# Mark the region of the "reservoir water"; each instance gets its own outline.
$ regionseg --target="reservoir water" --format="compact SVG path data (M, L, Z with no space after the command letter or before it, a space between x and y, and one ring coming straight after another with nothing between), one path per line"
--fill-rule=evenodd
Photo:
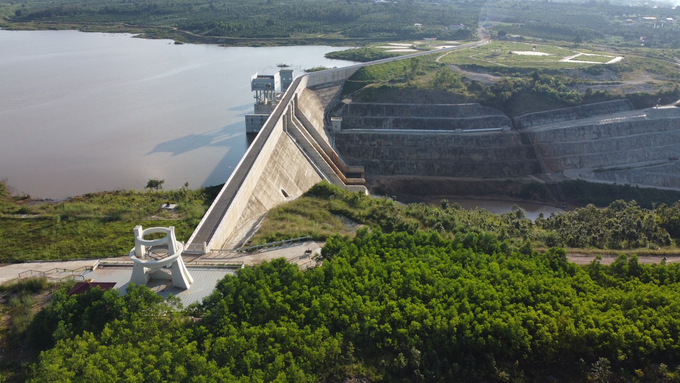
M75 31L0 31L0 177L18 192L30 194L34 198L60 198L98 191L122 189L143 189L150 178L165 179L165 188L178 188L188 181L191 188L224 183L247 149L248 139L245 134L244 114L252 113L253 99L248 81L255 72L272 74L278 71L277 64L288 64L300 75L304 69L318 66L339 67L353 64L352 62L324 59L325 53L346 48L317 46L249 48L206 45L174 45L170 40L145 40L122 34L83 33Z

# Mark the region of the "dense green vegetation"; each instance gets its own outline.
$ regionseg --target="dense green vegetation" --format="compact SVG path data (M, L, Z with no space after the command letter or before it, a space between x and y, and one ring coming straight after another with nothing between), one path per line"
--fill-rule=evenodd
M351 61L364 62L372 61L382 59L399 56L399 54L394 53L390 53L380 49L364 47L365 48L358 48L341 51L330 52L325 54L325 57L331 59L338 59Z
M9 194L4 183L0 183L0 236L4 239L0 255L0 262L14 262L44 259L66 259L108 257L127 254L134 245L132 230L136 225L151 226L175 226L178 239L184 241L188 238L219 190L219 186L191 191L187 187L173 191L119 191L88 194L59 202L47 201L33 201L26 197L16 197ZM169 202L177 204L177 208L172 213L160 207Z
M627 3L623 4L612 4L608 2L591 1L583 2L553 2L538 4L506 1L495 3L489 10L489 17L500 22L494 29L508 33L553 40L569 41L577 45L583 42L589 42L612 46L638 46L642 45L663 48L680 48L677 19L680 15L680 9L672 9L668 6L655 8L643 6L631 6ZM644 17L654 17L655 19L644 19ZM664 22L664 26L660 27L660 22ZM667 17L675 20L668 21Z
M608 267L595 262L583 268L567 263L564 251L555 248L541 255L527 246L517 249L496 240L494 235L471 233L448 240L433 232L396 232L389 234L361 229L354 240L337 236L330 237L322 252L323 266L303 272L282 260L243 270L222 280L208 299L184 313L174 311L146 288L130 286L125 297L96 289L68 298L64 289L54 295L51 305L35 319L26 334L32 347L48 348L30 370L30 382L92 381L263 382L343 381L346 377L367 378L372 382L452 381L467 382L492 381L540 382L627 381L640 382L679 381L680 265L641 265L635 257L624 256Z
M183 41L232 44L265 44L344 43L358 39L388 40L419 39L425 37L436 37L442 39L469 38L476 27L479 8L478 4L431 4L400 1L381 4L359 1L320 0L224 2L189 0L163 0L147 3L119 0L102 2L61 0L46 2L30 0L15 1L1 0L0 11L6 17L0 25L10 28L49 28L57 26L68 27L72 26L87 30L108 30L119 28L144 32L147 36L170 38ZM445 27L455 23L463 23L471 28L451 32ZM415 28L414 23L427 23L421 28Z
M26 347L23 342L27 329L31 325L35 312L39 310L46 297L44 291L53 286L43 277L20 280L9 284L0 285L0 350L12 350L12 352L3 352L0 356L0 381L5 382L23 381L22 362L30 359L33 350Z
M319 67L315 67L304 69L304 72L308 73L320 71L326 70L332 68L330 68L323 66L317 66Z
M678 34L680 11L660 3L658 9L646 5L617 4L606 1L568 2L520 2L514 1L474 2L416 2L403 0L381 3L367 1L303 0L231 2L219 2L192 0L163 0L147 3L119 0L103 2L76 0L59 0L47 2L35 0L1 0L0 5L0 22L4 28L76 28L87 30L121 30L145 32L147 36L172 38L188 41L236 44L342 43L351 40L404 40L436 37L441 40L470 39L479 24L493 30L493 36L543 39L568 42L577 47L587 43L623 47L654 47L670 49L680 49ZM467 28L447 28L461 23Z
M566 181L559 184L563 194L569 196L569 200L576 204L582 205L593 204L601 207L606 206L617 200L636 201L639 206L649 209L661 204L672 205L680 200L680 191L663 189L646 188L642 188L635 186L594 183L581 180Z
M569 246L573 248L657 250L661 248L675 248L680 238L680 201L671 205L661 204L653 209L644 209L635 202L614 201L607 208L599 209L592 205L548 217L541 217L534 222L525 218L524 213L518 208L508 214L496 215L484 210L466 210L443 199L439 207L421 203L405 205L399 204L389 198L373 198L357 193L352 193L326 183L316 185L301 198L271 210L251 242L256 244L302 236L307 236L324 241L334 232L344 233L353 231L357 224L379 227L383 232L405 231L411 233L424 229L436 231L446 238L452 238L471 233L487 233L499 241L518 247L530 242L539 247ZM347 219L355 224L348 226Z

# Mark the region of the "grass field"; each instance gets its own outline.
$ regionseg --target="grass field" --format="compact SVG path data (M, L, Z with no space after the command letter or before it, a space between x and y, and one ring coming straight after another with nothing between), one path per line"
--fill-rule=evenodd
M110 257L127 254L134 245L133 229L137 224L145 227L158 226L175 226L178 240L186 241L219 190L219 186L196 190L156 191L152 192L120 191L88 194L59 202L35 201L8 195L4 184L0 183L0 237L4 238L0 252L0 262L18 262L32 260L47 260ZM173 211L164 210L161 206L168 202L178 205Z
M585 63L559 62L564 58L582 53L595 54L599 56L580 56L582 60L592 61L607 62L615 57L608 53L574 48L565 48L552 45L546 45L530 43L503 41L494 41L485 45L453 52L441 58L440 62L460 65L499 66L523 68L556 69L571 68L592 65ZM533 52L546 54L544 55L532 55ZM529 52L524 54L514 52Z

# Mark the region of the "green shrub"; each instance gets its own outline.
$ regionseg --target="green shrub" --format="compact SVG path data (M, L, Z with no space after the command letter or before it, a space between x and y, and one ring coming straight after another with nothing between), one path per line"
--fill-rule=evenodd
M16 294L25 292L34 294L42 291L46 289L50 285L46 277L34 277L32 278L22 279L12 283L3 285L0 285L0 290L5 291L11 292Z

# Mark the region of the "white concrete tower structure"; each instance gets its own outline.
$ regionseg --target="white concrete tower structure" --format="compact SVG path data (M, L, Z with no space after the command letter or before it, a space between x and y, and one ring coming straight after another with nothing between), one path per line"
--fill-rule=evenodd
M135 238L135 248L131 249L129 254L134 263L131 281L137 284L142 284L146 285L150 279L162 279L171 280L173 286L183 289L189 289L193 280L186 267L181 256L184 247L183 243L177 241L175 236L174 227L154 227L144 230L140 224L134 228ZM147 235L159 233L165 234L164 238L156 239L144 239Z

